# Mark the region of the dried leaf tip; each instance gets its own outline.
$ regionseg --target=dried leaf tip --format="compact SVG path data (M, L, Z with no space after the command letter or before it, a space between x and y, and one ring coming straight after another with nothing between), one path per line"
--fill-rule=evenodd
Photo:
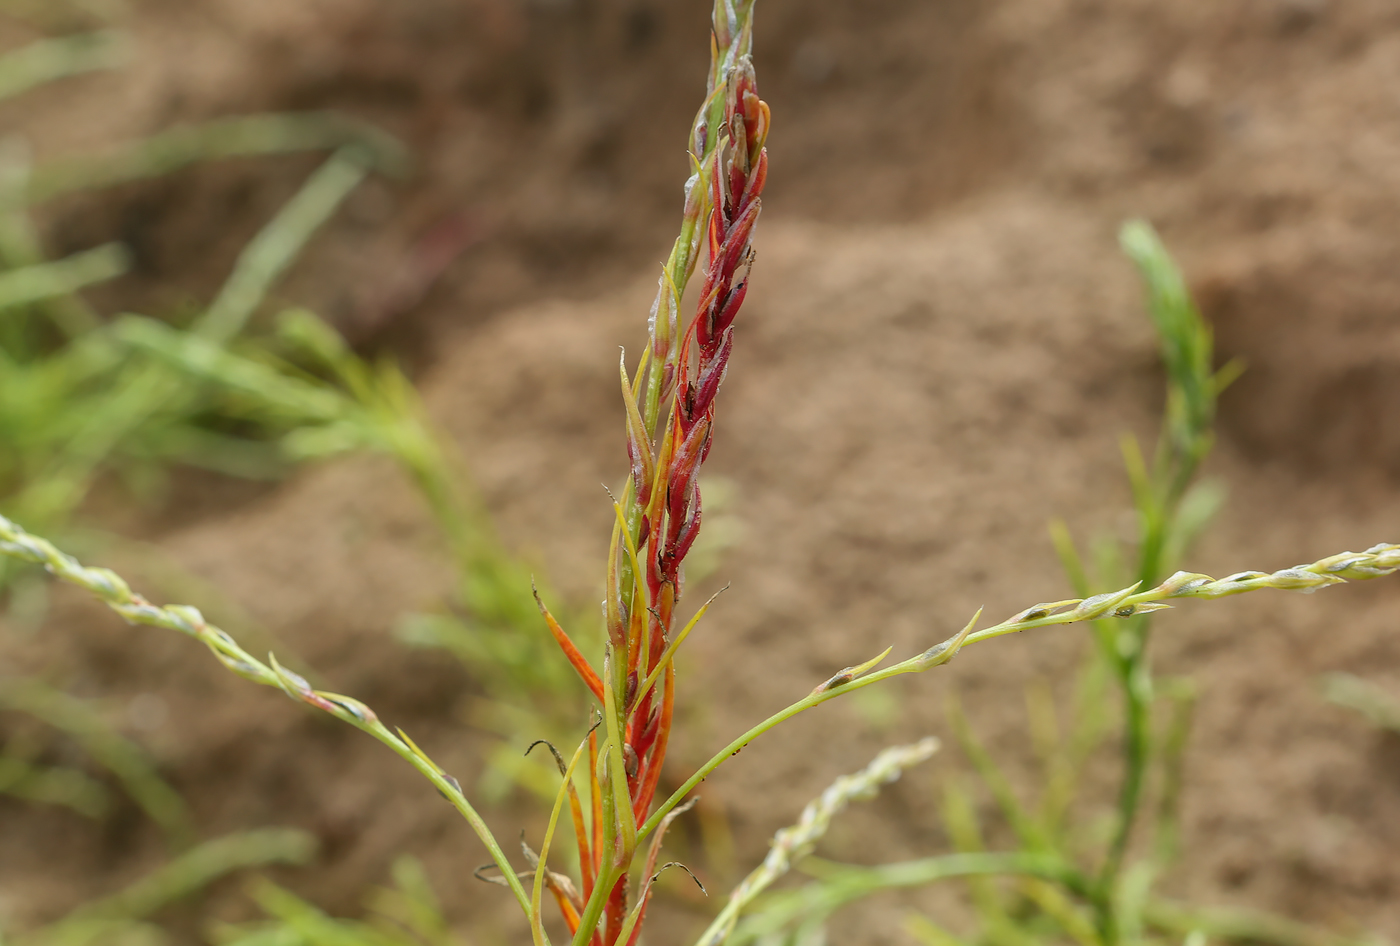
M528 746L523 755L528 757L534 748L542 744L548 747L556 762L559 771L561 775L565 774L567 766L560 753L553 743L546 739L537 739Z

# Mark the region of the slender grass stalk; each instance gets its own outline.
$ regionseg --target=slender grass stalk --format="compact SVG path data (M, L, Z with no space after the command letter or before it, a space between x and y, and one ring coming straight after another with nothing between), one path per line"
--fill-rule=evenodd
M369 174L369 165L361 150L349 145L340 149L312 175L298 192L241 252L233 271L216 298L193 327L196 334L215 343L224 343L240 333L272 286L341 203Z
M464 796L458 783L412 743L401 730L395 736L367 706L352 698L312 689L301 677L280 667L271 654L266 664L246 653L229 634L206 622L197 609L185 605L155 606L136 593L112 570L85 567L44 540L30 534L0 515L0 553L45 566L54 576L89 591L130 622L178 631L204 643L227 669L252 682L282 690L290 697L321 710L375 737L415 767L466 819L486 847L528 917L529 899L488 826Z
M790 870L793 864L807 855L827 832L834 817L855 800L873 798L882 786L897 780L904 770L929 759L939 748L939 741L930 737L913 744L886 748L865 768L853 774L840 777L804 808L797 823L776 833L769 853L762 864L745 878L733 891L725 907L696 942L696 946L716 946L727 941L744 909L767 888Z
M639 832L639 839L650 833L663 816L721 764L757 738L788 719L839 696L906 673L917 673L948 663L963 646L1035 628L1078 623L1106 617L1121 619L1173 606L1165 601L1191 598L1214 599L1265 589L1311 592L1326 586L1388 575L1400 569L1400 545L1380 544L1362 553L1342 552L1312 563L1272 572L1244 571L1217 580L1200 573L1178 572L1153 589L1137 592L1138 584L1085 599L1070 599L1033 605L1000 623L974 632L973 625L922 653L887 668L852 677L845 672L817 688L806 697L779 711L732 741L712 757L658 807Z
M1239 375L1238 362L1214 370L1212 333L1190 297L1184 278L1155 232L1145 221L1133 220L1120 231L1120 245L1139 270L1148 294L1148 313L1157 329L1168 380L1164 422L1153 462L1149 468L1132 437L1124 438L1122 447L1139 521L1137 576L1144 585L1157 582L1205 519L1188 499L1193 477L1212 447L1217 395ZM1098 637L1105 655L1117 673L1125 704L1124 755L1125 771L1119 799L1117 825L1099 873L1099 887L1096 897L1099 931L1111 946L1121 938L1116 928L1120 913L1114 906L1115 891L1141 803L1152 747L1153 683L1149 652L1150 622L1141 616L1114 629L1100 625Z
M651 834L696 785L755 738L789 718L829 700L896 676L946 664L964 645L1033 628L1093 620L1108 614L1122 618L1160 606L1166 599L1193 598L1214 599L1268 588L1309 592L1329 585L1378 577L1400 570L1400 545L1379 545L1362 553L1343 552L1306 565L1273 572L1243 572L1217 580L1205 575L1179 572L1155 588L1136 593L1136 584L1119 592L1036 605L1002 622L974 633L971 621L956 635L922 653L883 670L873 670L871 661L837 675L819 686L809 695L749 730L715 755L653 812L636 833L637 842ZM316 707L377 738L418 769L465 818L491 854L527 916L531 915L530 901L494 836L455 782L401 732L393 735L364 704L346 696L314 690L300 677L279 667L271 655L267 665L245 653L229 635L204 621L196 608L179 605L157 607L131 591L124 581L111 570L87 567L0 515L0 554L43 565L56 577L89 591L129 621L182 632L204 643L229 670L255 683L280 688L294 699ZM613 887L625 876L629 863L605 856L593 894L581 916L577 944L589 942ZM604 847L614 851L618 812L608 810L614 794L604 792ZM608 784L615 764L607 766L601 780Z

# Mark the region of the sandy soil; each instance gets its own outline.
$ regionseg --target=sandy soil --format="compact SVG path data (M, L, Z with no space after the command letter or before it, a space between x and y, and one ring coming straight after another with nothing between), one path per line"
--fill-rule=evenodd
M1154 436L1161 381L1137 283L1113 238L1125 215L1152 218L1182 262L1227 357L1244 357L1250 370L1223 400L1219 446L1206 471L1229 488L1230 502L1189 563L1207 573L1276 568L1393 538L1400 526L1400 421L1390 408L1400 353L1400 16L1387 0L877 2L762 0L756 53L761 86L775 113L769 200L710 470L732 482L742 537L707 584L734 583L690 652L685 691L697 703L675 748L675 771L840 668L891 645L904 654L944 637L982 604L994 618L1064 592L1044 523L1060 515L1083 537L1123 524L1118 435ZM615 346L639 347L656 267L675 227L685 128L702 87L706 5L695 0L475 0L268 2L139 0L130 13L139 57L120 78L72 80L0 111L32 135L42 156L195 118L265 108L337 107L380 122L414 146L421 165L412 181L365 186L284 287L285 298L318 306L368 349L391 349L413 367L435 416L456 439L509 540L579 601L593 596L610 513L598 487L623 471ZM1400 688L1399 584L1394 579L1309 596L1255 595L1166 614L1154 641L1161 672L1192 677L1203 693L1188 760L1184 862L1165 887L1201 902L1256 906L1336 927L1400 935L1400 744L1319 698L1316 677L1337 669ZM62 591L41 636L6 635L5 664L46 673L125 719L133 698L157 693L169 709L162 725L131 733L154 751L209 833L271 823L307 826L324 840L317 869L277 875L331 910L348 914L403 850L425 859L456 923L478 943L517 928L503 896L468 879L483 854L463 824L380 747L223 674L190 642L120 623ZM211 615L250 614L339 689L366 698L458 774L480 771L479 740L460 721L474 684L448 656L404 649L386 633L398 614L436 601L449 583L431 528L409 489L385 463L358 459L307 470L271 491L193 479L130 528L224 591ZM835 702L741 754L705 789L739 838L735 862L700 865L719 881L760 858L768 836L835 775L863 765L879 744L947 732L942 699L953 689L1024 790L1037 784L1021 691L1042 678L1065 697L1085 634L1062 628L971 649L950 668L899 684L896 717ZM103 300L155 310L209 293L240 245L310 167L293 159L229 164L54 207L45 223L55 250L120 236L135 246L141 268ZM0 912L23 926L120 884L160 859L159 839L129 810L101 826L0 800ZM866 862L945 851L935 806L937 780L964 765L951 750L836 828L825 853ZM400 310L373 303L421 234L450 213L472 227L473 243L420 304ZM901 943L893 899L841 920L838 942ZM247 903L233 882L169 919L193 943L202 916L240 916ZM659 905L654 941L679 943L700 915L681 897ZM504 838L538 819L532 809L502 806L489 814ZM954 891L896 901L959 913ZM1113 771L1091 773L1091 802Z

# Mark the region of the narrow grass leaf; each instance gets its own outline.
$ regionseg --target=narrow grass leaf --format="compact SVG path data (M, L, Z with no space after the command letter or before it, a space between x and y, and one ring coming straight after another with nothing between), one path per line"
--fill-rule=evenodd
M110 243L90 250L77 253L58 261L38 263L0 273L0 313L39 302L69 295L85 287L110 280L127 272L131 265L131 254L122 244Z
M239 333L275 283L348 194L364 180L369 170L362 153L352 148L341 148L309 178L298 193L242 251L229 278L212 304L194 325L194 332L212 341L225 342Z
M113 31L100 31L35 41L0 57L0 100L10 97L47 83L84 73L117 67L129 59L129 45L125 36Z
M602 681L558 622L548 610L532 580L532 590L537 604L552 635L570 663L589 690L601 705L604 697Z

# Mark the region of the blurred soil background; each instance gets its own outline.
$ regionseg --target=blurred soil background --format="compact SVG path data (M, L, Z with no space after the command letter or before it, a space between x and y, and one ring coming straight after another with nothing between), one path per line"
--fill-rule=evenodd
M710 472L729 482L739 539L691 599L733 582L685 656L673 781L733 734L888 645L903 655L947 637L981 604L992 619L1067 594L1044 524L1061 515L1081 539L1126 527L1119 434L1154 439L1163 383L1138 281L1114 240L1125 216L1149 217L1180 261L1226 356L1245 358L1249 371L1223 398L1219 442L1207 472L1229 488L1229 504L1186 564L1213 574L1280 567L1397 538L1400 526L1400 9L1390 0L819 0L760 0L755 61L774 118L769 191ZM0 106L0 128L23 130L43 159L203 118L265 110L336 109L379 123L414 149L414 177L362 185L278 292L320 312L366 352L388 352L405 364L462 453L508 541L576 601L596 600L611 511L601 488L625 471L616 346L638 354L658 268L678 225L687 128L703 91L709 4L700 0L129 0L134 59L124 70L62 82ZM1387 579L1307 597L1265 593L1167 612L1155 626L1158 669L1194 678L1203 692L1186 770L1184 860L1166 890L1204 903L1258 906L1338 929L1400 934L1400 742L1321 700L1316 678L1337 669L1400 689L1400 581ZM350 916L402 851L423 858L454 923L474 943L521 936L505 892L470 879L486 856L465 825L417 776L370 739L230 676L190 640L121 622L69 590L57 590L42 631L3 634L3 663L99 701L158 758L208 834L275 823L309 828L323 841L318 865L275 875L331 912ZM409 650L390 634L399 614L430 607L449 590L447 561L420 501L388 461L346 460L307 469L275 486L179 472L162 500L134 509L115 484L92 499L86 522L150 542L223 594L197 603L236 632L243 613L317 670L328 688L363 698L470 786L482 767L465 715L475 684L446 652ZM735 853L703 855L682 821L675 842L712 886L708 904L674 884L657 906L652 942L682 942L809 797L888 743L947 732L942 703L951 689L1027 794L1037 783L1022 690L1042 678L1065 700L1088 633L1062 627L974 647L945 669L894 684L899 701L837 701L762 739L702 787L709 806L728 815ZM164 314L209 298L242 246L319 159L292 157L225 162L54 204L41 219L53 254L123 239L137 255L134 274L92 293L108 307ZM0 912L22 928L127 882L160 860L160 839L132 808L94 827L75 816L0 799ZM937 817L937 779L966 766L953 747L835 827L823 853L868 864L947 851ZM836 924L841 943L900 943L901 903L958 918L959 890L881 899ZM206 918L249 914L236 879L166 918L192 944ZM542 814L525 802L489 809L499 838L540 837ZM436 232L461 252L431 287L405 277ZM1116 774L1111 755L1091 772L1088 801L1101 800ZM39 34L5 18L0 43L8 49Z

